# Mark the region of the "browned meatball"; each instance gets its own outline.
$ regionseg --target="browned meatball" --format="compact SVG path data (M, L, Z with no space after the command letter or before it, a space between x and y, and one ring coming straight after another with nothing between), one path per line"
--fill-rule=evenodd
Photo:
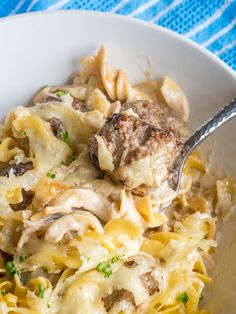
M167 179L172 162L179 148L175 137L171 131L163 130L159 129L140 119L132 115L120 114L114 114L97 133L96 135L91 137L89 141L90 154L92 162L98 169L100 165L99 161L97 135L103 139L107 149L112 156L114 171L106 171L114 180L128 189L134 189L141 186L154 187L160 186L163 180Z
M143 120L160 129L165 130L171 131L175 136L178 142L184 142L188 134L187 128L185 122L181 120L164 105L154 103L147 101L139 101L135 102L128 102L123 104L121 110L123 111L127 110L131 108L133 112L137 114L139 118Z

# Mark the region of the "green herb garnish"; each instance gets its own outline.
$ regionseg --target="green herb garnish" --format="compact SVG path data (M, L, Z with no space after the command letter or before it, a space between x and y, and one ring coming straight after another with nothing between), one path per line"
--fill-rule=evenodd
M59 133L59 137L67 144L69 144L69 135L68 131L63 131Z
M45 175L48 175L46 176L52 179L55 179L56 175L56 174L49 172Z
M58 91L53 92L55 95L59 97L63 96L69 92L60 90Z
M77 156L73 155L72 155L68 157L68 162L69 164L73 162L75 159L76 161Z
M15 256L15 260L16 259L18 263L20 263L24 262L26 258L24 257L26 256Z
M119 262L118 261L120 260L120 256L114 256L113 258L112 256L111 263Z
M7 269L8 276L11 277L15 274L17 273L15 266L13 262L14 261L8 261L6 265Z
M25 256L20 256L19 259L20 264L21 263L25 261Z
M0 296L5 296L6 294L7 293L3 290L0 290Z
M177 299L179 301L185 304L187 303L189 298L187 292L184 291Z
M41 298L42 300L44 297L45 288L43 284L39 284L38 289L37 296Z
M26 132L27 131L23 130L19 133L20 135L25 137L26 136Z
M103 273L105 278L109 278L112 274L111 263L107 262L102 262L98 264L96 268L97 271L99 271Z
M66 162L62 161L59 163L64 166L69 166L75 159L76 161L77 156L73 155L72 155L68 157L67 156Z

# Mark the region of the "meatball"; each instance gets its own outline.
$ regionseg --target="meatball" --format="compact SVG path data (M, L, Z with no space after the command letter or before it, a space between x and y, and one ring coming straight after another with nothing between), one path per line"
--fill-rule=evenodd
M132 109L134 113L138 115L139 118L143 120L160 129L165 130L171 131L175 136L178 142L184 142L188 134L186 123L178 118L174 113L172 113L168 107L163 105L154 103L147 101L139 101L135 102L127 102L122 105L121 111L126 111L124 110Z
M89 141L89 146L91 161L98 169L105 170L112 179L123 186L127 189L132 190L141 187L158 187L168 178L171 165L175 157L180 145L178 144L174 135L171 131L159 129L139 118L132 115L120 114L115 114L108 120L102 128L98 131L96 135L92 136ZM101 158L105 158L100 154L98 138L103 141L106 152L112 157L113 171L101 168Z

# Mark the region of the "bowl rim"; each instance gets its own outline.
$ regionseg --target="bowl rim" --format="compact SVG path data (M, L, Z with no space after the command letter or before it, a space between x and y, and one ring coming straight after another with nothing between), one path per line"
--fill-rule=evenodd
M0 25L10 23L13 21L19 21L30 18L34 17L39 18L43 16L48 16L52 15L55 16L76 14L77 15L88 15L94 17L98 16L102 17L106 19L111 19L121 21L125 21L132 24L139 25L145 28L149 28L167 34L167 36L174 37L182 42L186 45L192 47L192 49L198 50L200 54L202 54L209 59L213 60L219 67L234 79L236 84L236 73L233 69L217 56L209 50L203 47L199 44L181 34L162 26L132 17L115 13L95 11L89 10L77 10L74 9L70 10L51 10L28 12L4 17L0 18Z

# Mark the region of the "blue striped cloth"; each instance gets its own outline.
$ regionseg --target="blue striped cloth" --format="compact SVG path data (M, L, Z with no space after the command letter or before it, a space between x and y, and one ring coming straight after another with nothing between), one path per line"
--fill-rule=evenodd
M236 0L0 0L0 17L27 12L45 10L72 9L79 9L100 11L109 12L131 16L169 28L195 41L208 49L217 55L236 71Z

